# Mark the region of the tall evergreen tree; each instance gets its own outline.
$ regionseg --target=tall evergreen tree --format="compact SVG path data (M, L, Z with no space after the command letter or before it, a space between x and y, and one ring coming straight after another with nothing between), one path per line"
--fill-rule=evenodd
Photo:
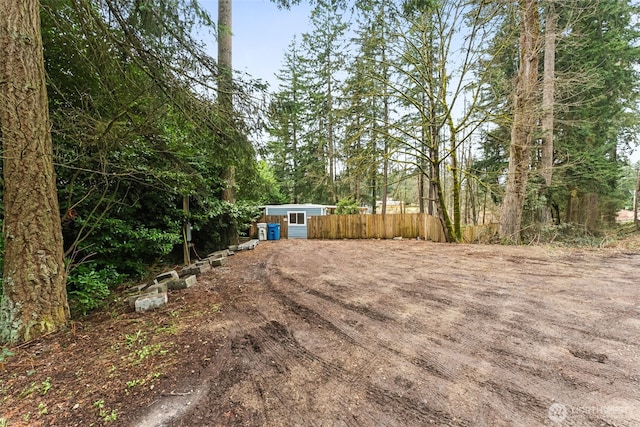
M625 0L607 2L585 0L570 4L556 4L560 23L565 29L558 41L557 60L559 98L558 103L556 154L557 178L555 188L556 203L563 208L565 221L584 221L584 212L577 212L575 202L585 198L587 194L596 194L600 200L599 207L610 221L621 202L617 191L622 164L618 153L628 144L633 142L638 124L638 113L639 75L637 69L640 52L638 46L640 28L637 19L639 8L633 2ZM583 204L577 204L578 209L583 210Z
M63 246L55 177L44 65L40 18L40 5L38 0L28 0L20 2L3 2L0 6L0 55L3 59L0 65L0 124L3 154L4 252L3 295L0 304L0 341L12 343L27 341L56 330L65 325L69 316L66 289L66 273L63 256Z
M499 233L500 237L519 243L521 236L521 225L529 174L532 147L536 117L535 111L538 79L538 68L540 48L540 25L537 0L519 0L519 6L520 27L519 36L520 56L518 77L515 85L513 97L513 120L511 131L509 166L507 177L507 181L500 220Z
M277 76L280 82L280 86L273 98L270 108L269 140L268 147L270 161L278 178L285 188L288 199L293 203L300 203L304 196L304 191L308 186L305 182L305 176L304 169L307 165L302 156L303 151L302 136L304 129L303 116L305 93L304 58L300 57L298 43L294 37L284 56L283 66Z
M308 117L310 126L305 136L309 144L314 144L318 158L323 158L326 166L325 178L322 186L326 189L326 195L321 200L330 203L337 203L336 178L336 171L339 164L339 157L336 148L337 135L342 132L339 111L342 98L342 74L345 67L346 48L344 34L347 27L342 18L342 12L335 0L319 0L311 13L310 22L312 30L308 33L303 34L303 46L308 62L310 101L308 105Z

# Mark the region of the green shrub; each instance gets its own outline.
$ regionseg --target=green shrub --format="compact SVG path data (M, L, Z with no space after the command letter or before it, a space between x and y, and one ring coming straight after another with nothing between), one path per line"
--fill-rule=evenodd
M123 277L119 274L113 266L109 266L98 269L97 264L93 262L79 265L70 272L67 282L67 291L70 307L74 315L85 315L90 311L102 306L110 294L110 288L120 283Z
M92 255L92 263L97 270L101 270L115 267L118 272L134 278L142 278L146 272L148 265L155 262L162 257L170 253L174 246L181 242L180 230L182 225L173 223L166 227L172 231L166 231L159 228L147 226L131 219L127 221L117 218L104 218L95 228L79 249L79 256ZM82 219L77 221L82 224Z
M358 214L360 211L358 204L354 199L350 198L338 200L336 212L338 214L343 214L347 215L354 214Z

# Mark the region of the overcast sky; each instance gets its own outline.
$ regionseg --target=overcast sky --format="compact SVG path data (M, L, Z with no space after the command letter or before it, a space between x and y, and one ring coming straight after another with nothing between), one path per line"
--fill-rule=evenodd
M311 9L307 0L289 10L279 9L271 0L232 0L233 68L270 83L270 91L277 90L277 80L274 75L282 68L284 54L291 43L295 35L299 36L309 29L309 17ZM200 0L200 4L208 10L215 21L217 17L217 0ZM217 57L217 45L215 40L211 40L209 53L213 56ZM636 149L630 159L634 162L640 161L640 150Z
M284 54L296 35L300 35L308 29L310 9L308 2L291 8L290 10L280 9L272 2L268 0L232 0L233 68L271 83L271 90L275 90L277 85L274 74L282 68ZM210 12L213 18L217 20L217 0L200 0L201 4ZM212 40L210 53L215 57L217 53L217 44Z

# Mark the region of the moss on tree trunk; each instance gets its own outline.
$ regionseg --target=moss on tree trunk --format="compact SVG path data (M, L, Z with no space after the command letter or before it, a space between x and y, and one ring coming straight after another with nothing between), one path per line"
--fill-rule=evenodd
M66 275L63 257L63 248L53 160L53 155L45 80L38 0L26 0L18 2L3 2L0 8L0 122L2 130L4 195L4 229L5 247L3 299L0 309L0 340L13 343L30 340L57 329L65 324L69 315L66 293Z

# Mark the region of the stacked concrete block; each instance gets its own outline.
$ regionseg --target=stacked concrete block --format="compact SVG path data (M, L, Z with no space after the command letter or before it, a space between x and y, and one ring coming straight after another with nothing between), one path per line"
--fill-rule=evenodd
M135 288L135 293L127 298L128 305L138 312L143 312L164 306L168 301L167 291L170 289L185 289L191 286L195 283L195 276L192 278L181 279L175 269L158 275L154 281L139 286Z
M191 264L181 270L181 276L195 275L198 276L212 269L210 265L205 266L201 265Z
M172 281L168 285L170 290L177 290L186 289L196 284L197 283L197 279L196 275L189 275L180 279Z
M158 290L157 289L153 289L153 290L141 292L137 292L127 297L127 303L130 308L135 308L135 304L138 298L142 297L143 296L153 294L157 294Z
M177 280L179 279L179 275L178 274L175 270L171 270L171 271L158 275L155 280L159 283L165 283L173 280Z
M180 290L189 288L197 283L197 276L209 271L214 267L226 266L228 262L227 256L233 255L232 251L225 249L225 250L213 252L207 258L198 261L180 270L180 272L173 270L158 275L155 280L149 283L137 286L134 290L135 293L127 298L128 304L138 312L142 312L161 307L167 304L168 301L167 290ZM254 249L259 240L252 240L241 245L242 250L250 249Z
M194 264L200 269L201 274L207 272L211 270L211 264L208 258L203 260L198 261Z
M235 253L228 249L225 249L220 251L216 251L208 255L207 258L211 259L213 258L214 259L231 256Z
M143 312L158 308L166 305L168 301L168 297L166 292L163 293L147 294L138 297L135 302L135 308L136 312Z
M222 258L218 258L210 259L210 262L213 267L217 267L224 266L228 265L228 261L227 257L220 257Z
M235 246L234 245L236 251L251 250L255 249L258 244L259 244L259 240L257 239L253 239L249 241ZM230 245L229 249L232 250L231 247Z

